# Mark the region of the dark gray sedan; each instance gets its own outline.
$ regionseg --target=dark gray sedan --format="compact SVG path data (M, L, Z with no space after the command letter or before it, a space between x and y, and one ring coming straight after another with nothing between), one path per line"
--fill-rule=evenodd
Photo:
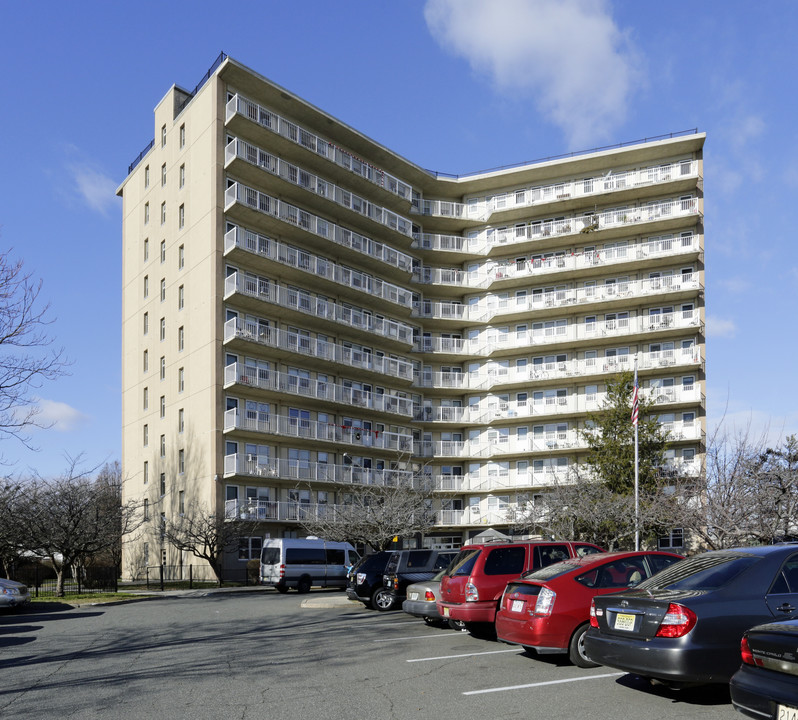
M594 598L591 610L591 627L585 638L585 652L594 662L674 686L698 683L727 683L740 665L739 647L744 632L755 625L779 619L791 618L798 613L798 543L786 543L777 545L706 552L678 563L638 585L635 590Z
M730 683L731 698L735 709L745 715L755 718L775 718L779 720L795 720L798 716L798 620L757 626L746 632L741 645L742 664Z

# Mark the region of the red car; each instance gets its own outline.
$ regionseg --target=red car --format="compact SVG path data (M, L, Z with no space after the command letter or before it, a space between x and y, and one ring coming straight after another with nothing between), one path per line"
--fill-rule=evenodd
M594 554L563 561L528 573L507 584L496 615L496 631L498 639L506 643L521 645L527 650L539 653L568 653L571 662L580 667L594 667L598 664L588 658L584 650L584 636L589 624L590 605L593 597L627 589L674 563L681 560L682 556L666 552L640 551Z

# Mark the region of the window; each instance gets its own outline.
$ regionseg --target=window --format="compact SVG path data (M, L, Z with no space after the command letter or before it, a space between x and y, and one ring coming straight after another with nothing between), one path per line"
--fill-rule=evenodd
M166 476L165 472L161 472L159 476L159 483L160 495L163 496L166 494Z
M184 307L184 286L180 285L178 289L178 310L182 310Z
M146 224L149 222L150 216L149 202L146 202L144 206L144 223Z
M165 340L165 319L163 316L160 320L160 328L159 332L160 340L163 341Z
M160 396L159 405L160 418L165 418L166 412L166 408L165 395Z
M167 174L166 167L166 163L164 163L161 168L161 183L162 187L166 185L166 180Z
M674 529L669 534L658 538L658 549L663 550L680 549L684 547L683 529Z
M179 205L178 217L178 221L179 229L183 229L185 225L185 209L184 204Z
M162 239L160 246L160 262L163 263L166 261L166 241Z
M148 372L148 350L145 349L143 352L143 371L144 373Z
M182 516L185 512L185 491L180 489L178 496L178 513Z
M179 188L183 188L185 184L185 164L181 164L179 168Z
M185 450L181 448L178 454L178 470L179 474L185 474Z
M146 447L148 446L148 424L145 423L143 427L143 446Z
M145 275L143 279L143 296L145 299L148 297L149 289L149 279L147 275Z
M166 365L165 356L161 356L160 359L160 379L163 380L165 379L166 369Z
M181 149L185 147L186 139L186 132L185 123L180 125L179 132L179 146Z
M145 189L149 187L150 179L150 169L148 164L144 169L144 185Z
M160 218L161 225L165 224L166 220L166 202L164 201L161 203Z
M148 410L148 387L144 387L143 390L143 410Z
M148 484L149 474L149 466L148 461L144 461L143 466L143 483L144 485Z
M166 298L166 282L165 278L162 278L160 282L160 298L161 302L164 302Z
M161 147L165 147L166 145L167 133L167 128L165 124L164 124L161 129Z
M159 446L160 457L163 458L166 456L166 444L165 435L161 433L160 437Z
M146 522L150 519L149 510L149 500L145 498L143 502L143 518Z
M238 556L240 560L244 560L246 561L259 558L261 553L262 545L262 538L258 537L243 537L239 539L239 551Z
M185 256L184 245L181 244L178 249L178 269L181 270L183 269L185 261Z
M184 414L184 409L180 408L178 411L178 432L183 434L185 425Z
M148 312L144 312L143 317L143 334L146 335L148 334Z
M183 393L185 384L184 373L184 369L182 366L178 371L178 391Z
M144 262L148 262L149 252L149 239L145 238L143 242L143 258Z
M180 326L178 329L178 349L181 353L184 349L184 327Z

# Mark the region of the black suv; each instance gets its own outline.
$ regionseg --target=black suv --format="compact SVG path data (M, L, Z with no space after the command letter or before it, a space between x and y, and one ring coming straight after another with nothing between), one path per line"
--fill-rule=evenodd
M458 554L457 550L450 551L427 549L397 551L393 553L388 562L384 572L383 584L393 599L393 604L399 604L405 599L406 589L410 584L432 579L440 570L447 568L449 564Z
M390 551L381 551L363 558L348 572L347 597L352 600L357 600L374 609L383 611L391 609L394 603L393 598L383 586L383 574L390 558L394 553Z

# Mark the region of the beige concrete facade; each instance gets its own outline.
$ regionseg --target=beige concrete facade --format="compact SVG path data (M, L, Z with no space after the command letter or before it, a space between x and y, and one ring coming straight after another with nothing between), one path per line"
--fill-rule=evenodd
M257 536L302 534L296 519L303 514L329 512L361 483L393 482L420 468L435 481L437 526L421 544L453 547L489 526L506 530L515 512L572 469L585 451L577 434L587 413L600 407L607 378L638 363L642 390L655 399L671 438L666 472L696 475L702 460L704 431L703 133L687 134L462 177L432 175L227 57L192 95L174 86L155 108L154 143L132 167L123 185L123 466L126 496L148 499L147 531L127 546L124 575L141 575L145 566L196 564L196 558L182 558L160 541L159 522L196 501L211 509L261 520ZM243 567L258 548L258 538L244 539L227 564Z

